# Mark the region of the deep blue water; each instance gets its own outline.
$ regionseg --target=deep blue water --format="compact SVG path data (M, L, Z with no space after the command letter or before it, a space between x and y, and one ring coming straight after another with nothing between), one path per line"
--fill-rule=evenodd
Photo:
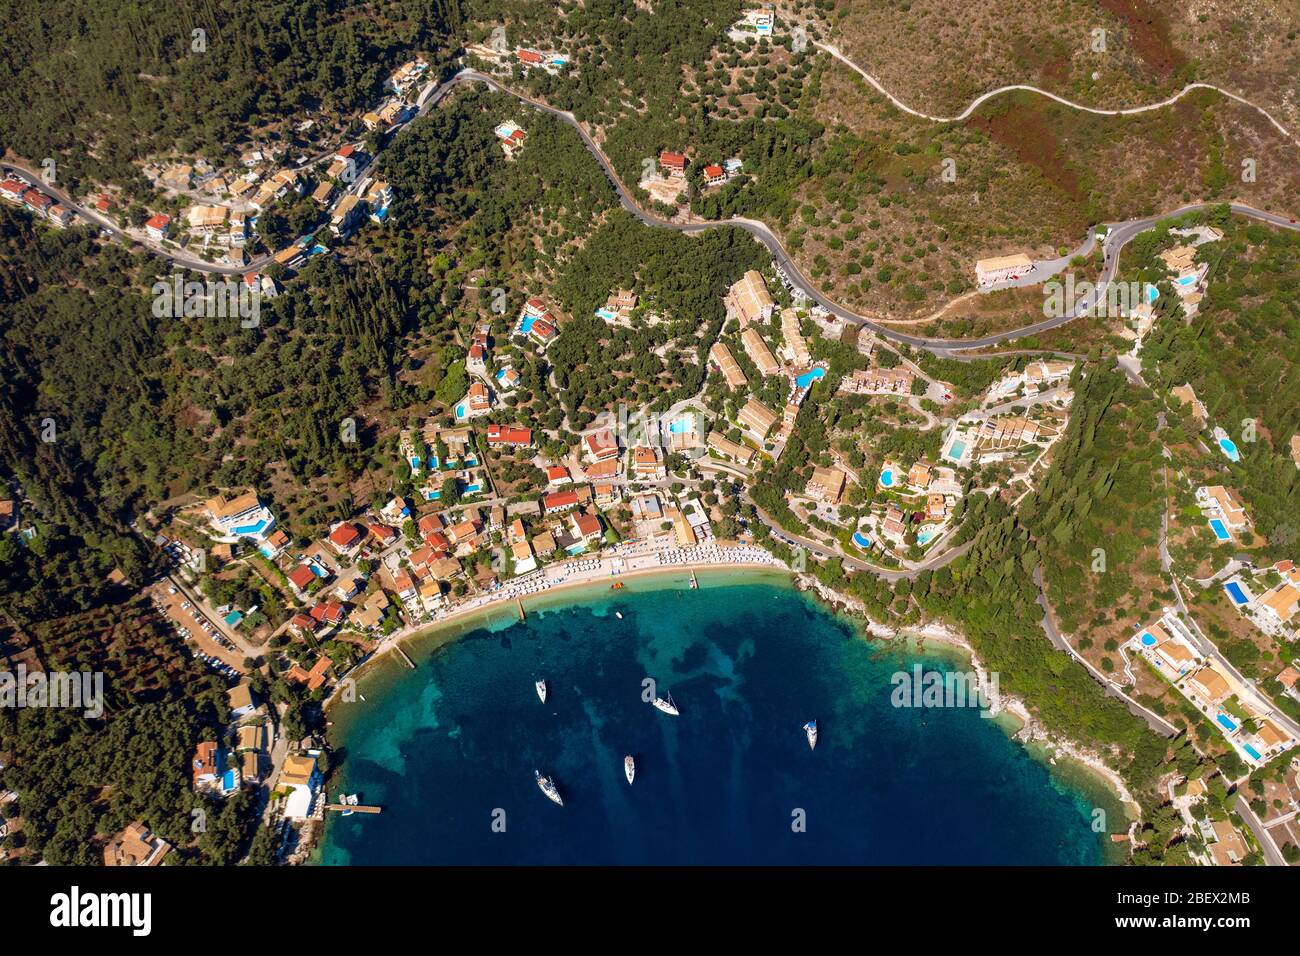
M383 806L383 814L331 819L319 858L326 864L1090 864L1103 862L1100 838L1090 830L1090 801L1053 781L1046 767L974 709L895 709L890 676L918 659L870 644L786 585L742 582L691 590L633 582L632 590L472 631L421 660L417 669L361 681L365 702L341 705L333 714L345 765L329 786ZM669 718L642 701L642 679L649 676L672 693L683 714ZM566 801L563 809L550 803L534 784L534 768L554 776ZM820 721L819 747L810 752L801 725L811 717ZM624 780L622 758L631 752L637 763L635 785ZM550 681L549 701L541 705L532 683L540 676ZM796 809L806 817L806 833L792 831ZM492 832L496 810L504 811L505 833ZM926 668L958 667L926 656Z

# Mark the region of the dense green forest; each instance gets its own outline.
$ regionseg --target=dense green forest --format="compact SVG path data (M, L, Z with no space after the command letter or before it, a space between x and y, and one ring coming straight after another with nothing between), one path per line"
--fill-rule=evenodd
M1212 220L1226 233L1221 241L1204 245L1197 256L1213 265L1199 312L1190 322L1160 322L1142 349L1144 373L1156 389L1164 390L1190 382L1212 420L1232 436L1243 454L1240 463L1230 463L1216 455L1213 462L1231 473L1221 482L1237 489L1246 503L1257 533L1270 542L1269 554L1276 559L1293 558L1300 534L1296 508L1300 505L1300 474L1290 457L1289 441L1300 432L1300 275L1300 237L1293 231L1279 230L1228 216L1225 210ZM1172 243L1167 224L1143 237L1155 250ZM1254 440L1246 438L1246 421L1255 421ZM1184 418L1185 435L1193 433L1197 426Z
M200 154L221 165L256 126L284 119L300 120L312 110L342 118L377 100L388 72L416 50L443 52L461 17L460 0L380 0L367 4L364 16L347 0L171 0L164 4L124 0L56 0L38 5L6 0L0 6L6 28L0 36L0 73L8 100L0 119L0 142L33 163L55 156L62 183L90 180L140 185L135 162L156 154Z

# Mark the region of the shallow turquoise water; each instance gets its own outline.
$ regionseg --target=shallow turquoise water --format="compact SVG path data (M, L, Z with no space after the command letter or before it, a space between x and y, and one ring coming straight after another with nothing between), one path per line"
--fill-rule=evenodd
M784 584L749 583L691 589L635 583L632 590L474 631L434 651L415 671L390 671L360 684L368 700L333 711L345 766L329 787L384 806L382 815L331 819L319 858L324 864L524 864L823 863L1092 864L1102 862L1101 839L1089 828L1091 805L1082 795L1065 789L999 727L970 708L914 709L891 706L891 676L921 660L927 670L956 666L877 648ZM675 698L682 716L664 716L641 699L646 676ZM554 776L566 803L553 806L534 784L534 769ZM817 719L821 740L810 752L801 726ZM622 758L630 752L638 764L634 786L624 780ZM549 701L541 705L532 685L540 677L550 682Z

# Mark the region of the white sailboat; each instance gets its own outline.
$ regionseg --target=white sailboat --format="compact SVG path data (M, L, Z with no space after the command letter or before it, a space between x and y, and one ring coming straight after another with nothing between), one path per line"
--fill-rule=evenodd
M547 684L544 678L535 682L535 688L541 702L545 703L547 699Z
M630 786L633 782L635 773L635 763L632 755L626 755L624 759L624 768L627 781Z
M818 732L817 723L814 719L804 724L804 728L810 749L815 749L818 738Z
M666 699L662 697L656 697L652 703L654 707L668 715L675 716L679 716L679 711L672 698L671 693L669 693Z
M539 771L535 770L535 778L539 787L548 798L559 806L564 806L563 801L556 785L551 777L547 776L542 776Z

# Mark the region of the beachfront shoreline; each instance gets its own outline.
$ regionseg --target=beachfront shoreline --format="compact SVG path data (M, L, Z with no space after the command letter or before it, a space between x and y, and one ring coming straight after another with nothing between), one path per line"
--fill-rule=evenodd
M402 629L384 638L372 653L344 676L356 681L378 661L391 659L401 644L407 641L425 641L458 626L487 624L495 615L510 611L515 602L532 602L534 611L547 609L552 597L569 596L586 588L594 595L610 591L609 576L553 584L545 589L525 596L503 591L489 600L470 606L460 606L439 619ZM773 559L768 561L693 562L627 570L616 575L615 581L647 580L651 578L688 575L692 573L709 576L715 573L765 573L787 577L793 573ZM321 705L328 712L343 688L344 682L340 681Z

